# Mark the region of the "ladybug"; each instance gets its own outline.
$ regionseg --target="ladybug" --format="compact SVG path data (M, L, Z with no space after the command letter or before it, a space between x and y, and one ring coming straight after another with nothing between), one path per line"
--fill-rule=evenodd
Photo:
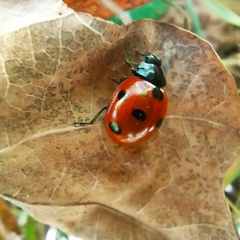
M112 80L120 84L111 97L109 105L101 109L89 123L79 123L80 125L87 124L93 124L104 110L107 110L105 123L108 134L113 141L120 145L131 146L143 143L156 133L161 125L166 114L167 108L167 97L163 87L166 86L166 80L161 67L161 61L158 57L151 53L144 54L140 53L144 57L144 61L139 63L136 70L133 67L129 62L125 61L129 67L133 75L133 76L117 81L113 79Z

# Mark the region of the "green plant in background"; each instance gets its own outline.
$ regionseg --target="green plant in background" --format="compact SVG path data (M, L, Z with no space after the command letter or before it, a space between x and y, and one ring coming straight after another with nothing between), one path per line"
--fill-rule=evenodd
M240 16L234 12L234 11L229 8L230 7L232 6L233 10L235 5L239 8L239 1L230 1L214 0L205 0L206 5L209 9L220 17L225 21L230 24L237 27L240 27Z
M113 21L115 24L122 25L122 18L126 17L127 14L128 16L128 18L132 21L134 21L142 19L144 15L144 18L153 19L159 19L170 9L170 5L167 2L159 0L154 0L145 5L135 8L128 11L124 11L122 17L118 16L115 16L107 20Z

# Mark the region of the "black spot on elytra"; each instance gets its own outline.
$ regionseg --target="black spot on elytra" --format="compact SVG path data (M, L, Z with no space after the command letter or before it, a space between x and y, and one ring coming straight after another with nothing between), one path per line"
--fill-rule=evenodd
M123 90L119 92L118 95L118 100L122 99L126 94L126 92L127 91Z
M161 99L162 101L164 97L163 93L159 88L155 87L152 91L152 94L154 98L161 101Z
M138 109L134 109L132 112L133 118L134 116L137 120L141 121L145 121L146 117L146 113L142 110Z
M115 122L110 122L109 125L110 130L114 133L118 135L122 133L122 131L119 125Z
M156 128L158 128L162 125L163 119L159 119L156 123L155 127L156 125Z

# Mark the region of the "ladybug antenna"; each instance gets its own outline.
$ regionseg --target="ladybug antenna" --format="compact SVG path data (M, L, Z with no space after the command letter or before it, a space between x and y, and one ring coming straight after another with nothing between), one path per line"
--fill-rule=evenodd
M136 51L137 53L142 56L143 56L147 55L137 50Z

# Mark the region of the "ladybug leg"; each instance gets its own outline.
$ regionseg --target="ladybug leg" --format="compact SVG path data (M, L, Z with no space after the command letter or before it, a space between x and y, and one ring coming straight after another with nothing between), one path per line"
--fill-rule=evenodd
M119 80L114 79L116 78L109 77L109 79L118 84L119 85L128 78L125 76L124 76Z
M103 107L99 112L96 113L96 114L90 122L80 122L76 121L74 124L75 127L79 127L85 125L93 125L98 118L101 114L103 111L108 109L108 106Z
M133 75L138 76L138 74L136 70L134 68L128 61L124 60L124 61L128 66Z

